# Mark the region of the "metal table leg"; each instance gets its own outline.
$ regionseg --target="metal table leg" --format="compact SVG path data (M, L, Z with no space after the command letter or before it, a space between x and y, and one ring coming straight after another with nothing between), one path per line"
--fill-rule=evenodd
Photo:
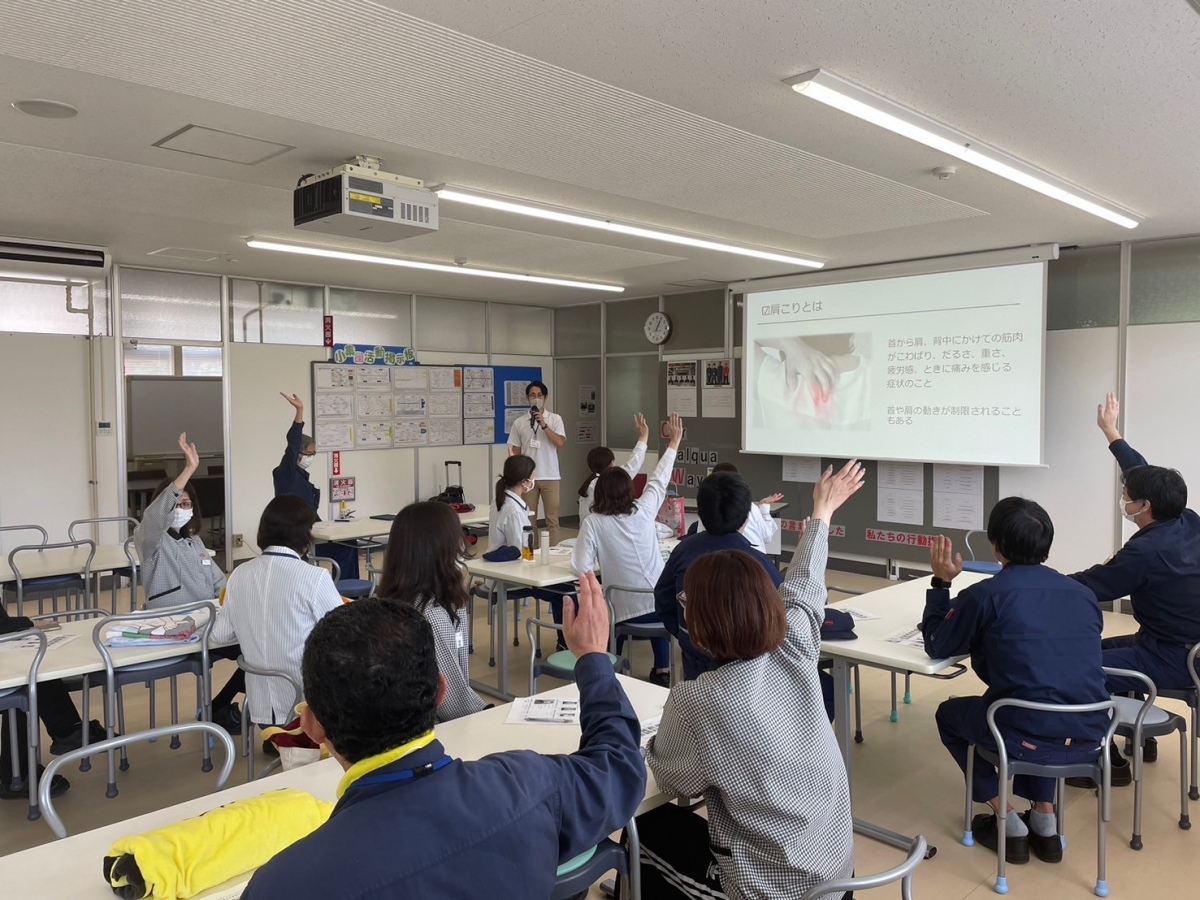
M833 657L832 676L834 680L834 732L843 757L848 782L852 788L852 763L850 754L852 746L849 693L850 683L850 663L843 658ZM853 825L855 832L903 850L909 850L914 839L858 818L854 818ZM930 858L936 854L936 847L930 846L925 857Z
M497 685L493 686L476 680L470 682L473 689L480 693L508 702L517 698L508 691L508 646L506 605L508 601L508 586L505 582L496 580L496 603L493 613L495 625L498 632L497 639L498 646L497 655Z

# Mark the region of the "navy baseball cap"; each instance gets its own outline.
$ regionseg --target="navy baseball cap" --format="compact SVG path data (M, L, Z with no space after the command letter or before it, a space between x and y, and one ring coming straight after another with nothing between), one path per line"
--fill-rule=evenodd
M850 614L832 607L826 607L824 611L824 620L821 627L821 637L823 641L854 640L857 636L854 632L854 619Z

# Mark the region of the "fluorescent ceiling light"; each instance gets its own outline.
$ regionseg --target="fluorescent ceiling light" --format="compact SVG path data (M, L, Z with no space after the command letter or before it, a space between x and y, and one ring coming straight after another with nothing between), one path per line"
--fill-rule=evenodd
M618 293L624 292L624 287L616 285L514 273L496 270L432 263L329 249L307 245L299 245L251 239L246 242L250 248L276 251L355 262L361 262L447 273L470 275L515 281Z
M435 188L440 200L459 202L495 210L637 237L771 261L819 269L825 265L823 260L723 243L716 241L632 225L618 223L595 217L517 202L487 195L463 191L450 187Z
M39 274L19 272L0 271L0 278L25 281L47 282L72 285L77 286L86 285L88 281L59 275Z
M1097 196L943 124L824 70L816 70L784 81L798 93L954 157L1081 210L1127 228L1136 228L1142 218Z

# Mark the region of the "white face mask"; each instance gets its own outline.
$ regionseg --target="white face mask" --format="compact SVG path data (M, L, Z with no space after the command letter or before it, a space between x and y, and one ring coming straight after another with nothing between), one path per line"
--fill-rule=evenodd
M193 516L193 509L185 509L177 507L173 512L171 527L177 531L190 522Z
M315 456L301 455L298 462L300 468L305 471L310 471Z
M1118 509L1124 519L1130 522L1135 522L1136 515L1141 513L1131 514L1127 512L1127 508L1128 504L1139 501L1126 500L1123 498L1119 500Z
M543 398L534 398L530 400L530 405L540 409L544 408L544 404L545 402Z

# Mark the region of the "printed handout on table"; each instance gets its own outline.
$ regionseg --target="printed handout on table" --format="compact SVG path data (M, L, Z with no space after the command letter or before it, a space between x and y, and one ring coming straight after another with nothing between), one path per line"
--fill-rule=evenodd
M463 419L457 417L432 417L428 420L429 434L428 444L432 446L447 446L463 444Z
M318 447L321 451L353 449L353 422L326 422L318 421L315 426L315 439Z
M861 621L880 620L880 616L866 612L857 608L838 604L832 607L848 614L857 622Z
M432 416L456 416L461 418L463 413L462 394L457 392L431 393L428 397L428 414Z
M493 416L495 410L494 403L494 395L490 393L482 393L468 392L464 395L464 416L468 418L481 418Z
M393 414L393 396L389 393L373 393L365 392L355 394L356 406L356 419L374 419L391 418Z
M395 414L396 418L405 417L419 417L427 414L427 398L424 393L406 392L396 391L395 396Z
M820 458L810 457L783 456L782 461L782 481L791 482L815 483L820 480L821 472L821 462Z
M429 385L429 377L427 368L416 366L404 366L392 370L393 383L397 391L416 391L425 392Z
M359 422L356 427L355 440L356 447L364 449L376 447L387 447L392 445L393 428L391 422Z
M423 446L428 443L428 425L424 419L399 419L395 422L393 447L404 447Z
M14 641L0 644L0 652L19 650L36 651L39 644L36 634ZM78 635L70 634L60 634L48 633L46 637L47 651L74 641Z
M494 393L494 370L490 367L463 367L463 380L464 390L469 392L473 391Z
M464 431L464 444L490 444L495 442L495 424L494 419L463 419Z
M315 398L315 406L314 415L318 418L348 419L353 418L354 410L354 393L316 393Z
M392 370L384 366L374 366L372 367L362 367L356 374L355 385L358 390L380 390L387 391L392 389Z
M899 632L887 638L887 642L924 650L924 640L921 632L919 628L915 628Z
M314 389L318 391L327 390L340 390L353 388L355 381L355 371L352 367L335 365L316 365L314 369Z
M461 391L463 384L462 369L458 367L429 367L427 370L429 374L429 389L435 391Z
M579 701L575 699L540 697L539 696L518 698L513 702L506 720L507 724L568 725L578 725L580 709Z

